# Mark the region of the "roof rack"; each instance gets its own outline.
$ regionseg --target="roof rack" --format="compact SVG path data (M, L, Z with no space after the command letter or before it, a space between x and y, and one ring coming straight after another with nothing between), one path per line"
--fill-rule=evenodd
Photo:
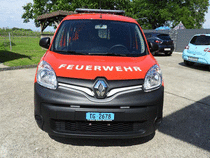
M125 13L125 11L123 10L112 10L98 9L87 9L81 8L77 8L74 10L78 13L105 13L109 14L124 15Z

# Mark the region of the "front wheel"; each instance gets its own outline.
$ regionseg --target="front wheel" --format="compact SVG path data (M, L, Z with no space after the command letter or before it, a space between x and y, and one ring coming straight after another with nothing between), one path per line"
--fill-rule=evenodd
M185 65L190 66L194 65L194 63L189 61L184 60Z

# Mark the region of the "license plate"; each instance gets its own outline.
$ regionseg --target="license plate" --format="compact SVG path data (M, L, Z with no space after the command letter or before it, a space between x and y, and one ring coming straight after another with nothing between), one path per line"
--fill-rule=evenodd
M165 51L171 51L171 48L164 48Z
M188 60L196 62L198 61L198 58L192 57L188 57Z
M114 120L114 113L99 113L93 112L89 112L87 113L86 114L86 120L93 121L110 121Z

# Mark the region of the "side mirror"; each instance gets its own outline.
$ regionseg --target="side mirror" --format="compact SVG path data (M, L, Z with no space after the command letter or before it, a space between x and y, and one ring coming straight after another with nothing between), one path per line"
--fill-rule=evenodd
M150 47L150 52L154 52L158 50L158 48L159 48L157 43L151 42L148 41L149 49Z
M50 45L50 38L49 37L45 37L45 38L40 39L39 44L41 47L48 49Z

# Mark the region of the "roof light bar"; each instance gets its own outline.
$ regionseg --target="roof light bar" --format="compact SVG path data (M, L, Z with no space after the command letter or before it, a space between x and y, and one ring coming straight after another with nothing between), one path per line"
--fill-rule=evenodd
M75 11L79 13L106 13L110 14L123 15L125 14L125 11L123 10L112 10L98 9L88 9L80 8L76 8L76 10Z

